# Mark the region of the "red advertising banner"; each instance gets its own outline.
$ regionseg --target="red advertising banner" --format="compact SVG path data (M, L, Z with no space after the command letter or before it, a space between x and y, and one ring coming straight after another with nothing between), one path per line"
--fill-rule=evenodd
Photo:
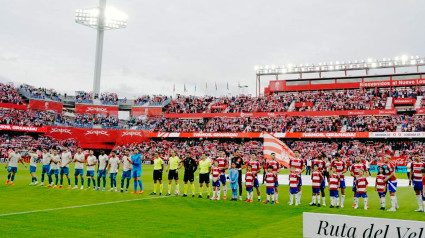
M143 116L153 117L162 116L162 107L132 107L131 112L132 117L136 117Z
M47 111L48 110L59 112L61 113L63 110L63 103L59 102L48 101L44 100L38 100L30 99L29 105L30 109L43 110Z
M226 117L266 117L289 116L346 116L369 115L383 116L388 115L397 115L397 109L384 109L382 110L362 110L340 111L308 111L286 112L266 112L244 113L198 113L176 114L164 114L164 117L171 118L203 118Z
M314 105L314 103L312 102L297 102L296 104L295 102L295 107L313 107Z
M393 103L394 105L398 105L413 104L411 105L415 104L416 100L417 99L411 98L399 98L397 99L393 99Z
M285 139L286 138L369 138L369 132L319 132L315 133L313 132L309 132L307 133L286 133Z
M28 105L25 104L25 105L14 104L10 103L0 103L0 108L6 108L20 110L26 110L28 109Z
M367 88L382 87L395 87L406 86L421 85L425 85L425 79L421 79L416 75L411 77L413 79L398 80L376 81L360 82L342 83L338 83L338 80L327 79L330 81L334 81L334 82L323 84L314 84L310 83L315 79L309 80L300 80L298 85L287 85L286 80L273 80L269 82L269 86L267 88L268 93L269 92L294 91L316 90L337 89ZM364 79L361 80L364 81Z
M79 114L98 114L105 115L110 116L108 115L114 116L118 116L119 107L117 106L108 106L92 105L80 104L76 104L75 107L75 112Z
M25 132L29 132L44 133L47 131L46 128L42 127L23 126L14 125L10 125L0 124L0 130L20 131Z
M153 138L262 138L264 133L257 132L249 133L227 132L196 132L190 133L168 132L152 132L147 135ZM369 138L369 132L321 132L319 133L269 133L273 136L279 138Z
M96 147L87 147L90 148L96 148L102 145L113 145L111 146L119 145L135 143L139 143L144 140L147 140L147 131L137 130L125 130L103 129L74 128L70 127L56 127L48 126L46 134L47 135L60 140L71 139L77 140L80 145L90 145Z
M416 110L416 114L420 114L421 115L425 114L425 108L420 108Z

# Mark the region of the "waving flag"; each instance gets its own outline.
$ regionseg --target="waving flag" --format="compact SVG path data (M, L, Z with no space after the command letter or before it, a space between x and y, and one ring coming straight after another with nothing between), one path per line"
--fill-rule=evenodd
M276 158L276 159L282 166L289 167L289 163L290 159L295 157L295 156L292 150L283 142L269 133L265 132L263 135L264 142L263 147L263 153L266 160L268 160L271 158L271 154L275 152Z

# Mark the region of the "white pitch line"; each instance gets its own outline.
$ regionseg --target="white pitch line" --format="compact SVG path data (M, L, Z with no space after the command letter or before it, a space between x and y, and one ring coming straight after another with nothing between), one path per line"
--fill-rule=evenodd
M153 197L147 198L133 199L127 200L115 201L99 203L82 205L74 206L63 207L47 209L19 212L14 213L0 214L0 217L15 215L25 214L32 213L43 212L59 210L69 209L85 207L95 206L112 204L128 202L144 200L155 199L165 198L168 196L162 196L160 197Z

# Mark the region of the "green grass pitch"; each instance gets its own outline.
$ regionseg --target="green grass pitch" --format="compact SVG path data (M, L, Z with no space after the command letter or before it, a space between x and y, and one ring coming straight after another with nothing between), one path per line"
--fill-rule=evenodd
M137 195L87 190L77 190L57 189L34 186L29 186L30 180L29 170L20 165L14 186L5 186L6 176L4 165L0 165L0 237L160 237L302 237L302 212L328 213L425 221L425 214L413 212L418 207L412 188L399 188L397 193L400 209L394 213L379 210L379 200L376 193L369 189L369 198L370 210L365 211L361 200L359 210L352 210L352 188L348 188L344 209L332 209L328 207L309 207L308 204L311 200L311 187L304 185L303 190L302 205L298 207L288 205L288 185L280 185L280 204L270 205L256 202L252 203L224 201L211 201L204 198L162 197L149 195L153 188L152 175L152 166L143 166L143 182L145 194ZM37 211L32 213L26 213L6 216L4 215L18 212ZM36 175L40 178L40 164ZM181 180L179 189L183 190L183 184ZM387 208L391 202L387 197ZM58 210L54 208L73 207ZM120 183L120 173L118 179L118 187ZM179 176L183 178L183 170ZM327 205L331 204L328 197ZM74 171L71 165L71 174ZM264 199L264 186L262 189ZM164 191L168 188L165 184ZM129 189L132 190L132 182ZM109 177L107 182L109 187Z

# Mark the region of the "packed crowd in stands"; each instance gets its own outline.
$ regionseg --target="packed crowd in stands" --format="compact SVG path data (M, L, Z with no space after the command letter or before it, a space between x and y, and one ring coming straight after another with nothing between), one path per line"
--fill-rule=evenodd
M64 147L68 147L72 151L74 152L78 146L77 142L73 139L63 140L57 140L53 138L48 136L44 136L34 137L27 135L14 136L6 134L0 134L0 158L6 158L9 150L15 148L19 148L26 152L31 149L39 150L40 151L43 149L59 149Z
M76 103L86 103L90 104L93 103L93 97L92 93L85 92L81 91L77 91L79 92L76 92L76 96L75 97Z
M22 84L19 89L25 94L31 98L38 99L47 100L51 100L60 102L61 101L60 94L55 91L54 89L41 88L36 88L36 87L25 84Z
M107 128L113 129L118 128L119 124L119 121L117 117L113 116L109 116L97 114L75 114L74 125L76 127L80 127L91 128L94 126L98 125L102 127L103 128Z
M425 89L425 87L423 86L412 86L410 87L403 87L393 88L391 94L392 97L396 99L401 98L417 98L417 96L423 96Z
M305 106L297 108L300 111L328 111L351 110L367 110L384 109L386 105L387 98L389 95L389 90L382 90L370 89L366 90L358 89L353 89L351 90L333 90L325 91L305 92L301 92L295 93L295 102L313 102L313 107L309 106Z
M100 97L100 100L102 104L107 105L118 105L118 95L115 93L102 93Z
M134 100L134 105L137 106L141 106L147 103L149 103L148 106L161 106L164 102L170 98L169 96L155 95L151 96L147 95L144 95L139 97Z
M0 101L1 103L5 103L20 104L20 105L24 104L24 102L22 98L19 94L17 90L14 86L10 84L6 84L0 83Z

